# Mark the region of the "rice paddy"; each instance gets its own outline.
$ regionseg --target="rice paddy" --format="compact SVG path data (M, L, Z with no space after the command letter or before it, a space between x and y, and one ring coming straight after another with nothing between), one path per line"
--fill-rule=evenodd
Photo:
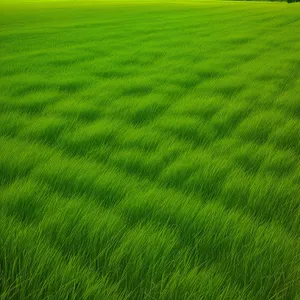
M62 1L27 3L23 1L6 2L0 5L0 299L103 300L215 300L219 299L248 300L299 300L300 290L300 57L300 4L210 1L136 2Z

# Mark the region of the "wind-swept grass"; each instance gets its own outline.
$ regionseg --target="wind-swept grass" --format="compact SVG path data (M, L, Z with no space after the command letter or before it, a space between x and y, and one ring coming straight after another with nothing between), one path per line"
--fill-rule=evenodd
M298 4L270 3L175 1L171 2L85 1L22 1L1 1L0 9L0 299L111 300L216 300L297 300L300 293L300 100L300 30L300 8Z

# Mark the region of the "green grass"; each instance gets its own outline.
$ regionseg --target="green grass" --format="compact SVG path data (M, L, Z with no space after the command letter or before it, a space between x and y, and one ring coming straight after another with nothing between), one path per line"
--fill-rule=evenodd
M54 1L1 1L0 11L0 300L26 299L69 300L97 299L118 300L216 300L299 300L300 286L300 48L300 8L298 4L201 1L118 1Z

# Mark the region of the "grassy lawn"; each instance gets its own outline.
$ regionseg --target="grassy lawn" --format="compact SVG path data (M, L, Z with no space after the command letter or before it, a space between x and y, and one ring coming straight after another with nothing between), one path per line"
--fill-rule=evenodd
M0 8L0 300L91 300L219 300L299 300L300 290L300 43L300 4L199 1L140 2L126 1L63 1L27 3L23 1L4 1Z

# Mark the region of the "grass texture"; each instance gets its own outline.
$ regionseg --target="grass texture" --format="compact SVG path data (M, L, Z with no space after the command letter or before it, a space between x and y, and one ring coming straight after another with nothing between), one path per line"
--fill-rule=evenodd
M216 300L221 299L244 300L299 300L300 258L299 234L300 224L300 137L300 6L283 3L183 2L66 2L4 3L0 7L0 299L95 300Z

